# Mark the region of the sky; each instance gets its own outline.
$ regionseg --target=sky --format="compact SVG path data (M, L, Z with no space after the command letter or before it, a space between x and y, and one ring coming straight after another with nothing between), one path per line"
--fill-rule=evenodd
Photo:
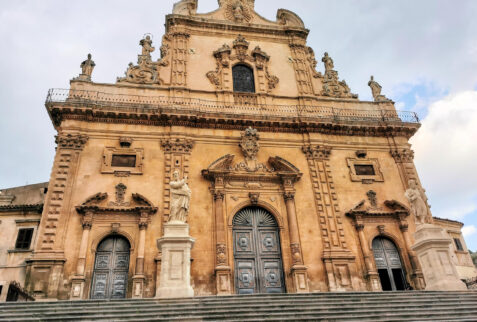
M284 8L297 13L310 31L308 43L314 50L318 60L326 50L333 59L340 76L362 100L371 100L371 92L367 85L371 74L383 86L382 93L396 102L397 109L418 112L423 126L412 139L416 167L428 196L434 216L457 220L465 223L463 230L469 250L477 251L477 21L477 0L342 0L338 1L308 0L256 0L255 10L269 20L275 20L277 9ZM0 0L0 128L0 188L49 181L55 150L54 138L55 132L43 105L49 88L69 88L69 81L80 72L79 64L91 53L96 64L93 76L95 82L115 83L116 77L123 75L129 61L135 61L139 50L138 41L147 33L152 34L157 48L164 31L165 15L171 13L174 0L89 0L75 1L53 0ZM210 12L218 7L217 0L199 0L199 12Z

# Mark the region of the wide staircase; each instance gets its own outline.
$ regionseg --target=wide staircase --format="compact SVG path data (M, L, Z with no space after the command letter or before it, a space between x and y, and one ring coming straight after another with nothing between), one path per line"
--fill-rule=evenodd
M106 300L59 301L55 302L17 302L0 304L0 321L477 321L477 291L447 292L433 292L413 291L411 292L366 292L287 294L267 294L217 297L215 296L174 299Z

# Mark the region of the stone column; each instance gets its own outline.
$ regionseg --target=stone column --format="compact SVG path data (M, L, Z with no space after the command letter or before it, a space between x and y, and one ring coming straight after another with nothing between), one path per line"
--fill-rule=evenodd
M216 266L215 270L216 276L216 289L218 295L222 295L231 294L231 270L228 264L226 241L225 226L223 214L223 208L224 192L220 190L216 190L214 193L215 213L216 235Z
M70 299L74 300L78 300L83 299L84 288L85 284L85 275L84 277L85 269L86 257L87 253L89 236L92 226L93 212L86 212L82 219L82 225L83 229L76 268L76 274L72 278L72 286L71 290Z
M360 242L365 264L366 272L367 277L369 281L369 286L371 291L380 291L382 290L380 282L379 275L376 270L374 266L373 257L374 256L371 252L368 246L367 240L364 231L364 225L361 218L355 218L355 227L357 231Z
M133 277L133 289L132 298L143 298L145 280L144 269L145 240L146 234L146 230L148 225L149 215L146 213L141 213L141 216L139 220L139 235L138 248L136 260L135 274Z
M425 284L421 268L418 260L414 251L413 251L409 233L408 230L408 225L407 221L402 218L400 220L400 229L402 233L405 244L406 249L412 268L412 272L411 276L415 285L414 285L417 290L421 290L425 289Z
M292 191L286 191L284 194L284 198L286 206L289 230L290 244L291 255L293 264L291 271L293 277L295 292L300 293L305 292L309 292L307 273L307 268L303 264L303 259L301 249L297 219L296 214L296 210L294 197L295 193Z
M451 241L442 228L431 224L422 224L417 226L415 236L415 244L411 247L416 253L422 268L426 283L426 290L452 291L461 290L467 290L466 285L458 278L458 274L456 269L452 262L450 252L450 247Z

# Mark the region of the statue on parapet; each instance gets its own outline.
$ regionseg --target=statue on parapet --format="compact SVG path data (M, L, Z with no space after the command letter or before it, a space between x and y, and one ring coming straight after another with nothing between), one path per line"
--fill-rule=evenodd
M89 54L87 56L87 60L83 61L80 65L81 70L82 70L81 74L77 77L76 76L75 80L90 81L91 81L91 77L95 64L93 60L91 59L93 55Z
M329 71L333 70L334 66L334 63L332 59L328 54L329 53L325 52L323 57L322 60L323 64L324 62L325 68L325 73Z
M152 47L152 41L150 36L148 34L145 38L141 39L139 43L142 47L142 56L148 56L150 59L151 55L151 54L155 49L156 48Z
M183 179L179 179L179 171L175 170L173 173L173 180L169 183L171 191L171 204L170 211L169 222L175 222L186 223L189 211L189 207L191 194L191 191L187 183L188 178L185 175Z
M417 183L413 178L408 181L409 188L405 191L405 197L409 200L411 207L411 212L415 217L416 221L416 225L421 225L427 223L432 223L431 215L428 209L427 198L423 190L419 187Z
M377 82L374 80L374 76L371 76L368 85L371 89L373 97L375 102L385 102L390 100L383 95L381 95L382 86Z

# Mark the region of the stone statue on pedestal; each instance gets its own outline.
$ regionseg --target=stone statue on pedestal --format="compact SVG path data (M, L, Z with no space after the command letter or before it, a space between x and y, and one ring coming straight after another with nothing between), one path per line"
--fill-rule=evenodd
M187 175L181 181L179 178L179 171L175 170L173 173L173 181L170 182L171 194L171 209L170 211L169 222L177 222L186 223L187 219L191 194L191 191L187 184Z
M95 66L95 62L91 59L93 55L89 54L88 53L87 59L80 64L80 67L82 71L80 75L79 76L75 78L75 80L90 81L91 81L91 77L93 70Z
M405 196L409 201L411 205L411 210L416 220L416 224L418 225L426 223L430 223L426 201L427 198L414 179L410 179L408 183L410 187L405 191Z
M390 100L383 95L381 95L382 86L377 82L374 80L374 76L371 76L368 85L371 89L373 97L375 102L386 102Z

